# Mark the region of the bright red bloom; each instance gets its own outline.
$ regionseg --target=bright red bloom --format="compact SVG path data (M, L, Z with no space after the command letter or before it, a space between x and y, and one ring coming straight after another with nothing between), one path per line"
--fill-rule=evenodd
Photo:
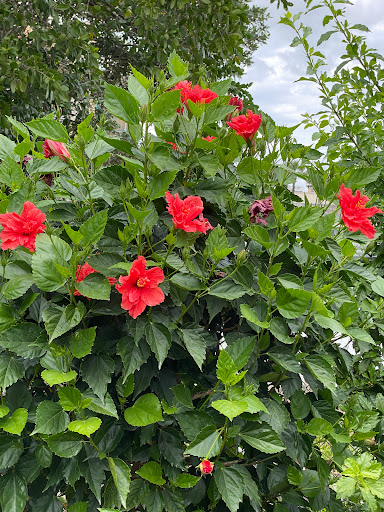
M135 319L145 310L146 306L154 306L162 303L165 299L163 291L159 288L159 284L164 281L164 274L161 268L155 267L146 270L146 261L143 256L139 256L133 263L128 276L120 276L119 281L120 285L116 285L116 289L122 294L122 300L121 307L127 310L130 316Z
M204 103L209 103L219 95L207 88L203 89L198 85L192 86L191 82L185 80L175 85L174 90L180 90L181 94L181 102L188 106L187 101L188 99L192 102L200 105ZM178 112L182 113L183 107L180 109L178 109Z
M203 203L200 197L196 196L189 196L183 200L180 199L177 192L174 197L168 190L166 193L166 198L168 205L167 210L172 216L175 228L184 230L186 232L203 232L205 235L208 229L213 229L208 220L202 216L203 208Z
M209 136L205 137L202 137L202 139L207 141L210 142L216 139L216 137L212 136L207 135Z
M199 466L200 469L203 474L211 474L213 471L214 467L214 463L206 459L204 459Z
M42 146L45 158L49 158L53 156L56 156L65 161L70 158L70 154L66 148L65 144L47 139L46 139Z
M228 126L234 129L237 135L239 135L245 139L243 140L249 140L251 141L259 128L261 124L262 119L259 115L255 114L250 110L248 110L246 115L240 115L232 119L232 121L227 121Z
M84 278L90 274L95 273L99 273L98 271L94 269L93 269L87 262L82 265L78 265L75 280L77 282L81 282ZM107 278L111 286L115 285L117 283L117 279L108 277ZM75 288L74 295L78 296L83 295L76 289Z
M231 96L230 100L229 101L229 105L234 106L236 106L236 109L226 117L229 122L232 118L236 113L236 112L240 113L243 107L243 101L239 98L236 96Z
M28 201L24 203L23 210L19 216L16 212L0 214L0 224L2 225L3 229L0 235L2 242L1 247L3 250L10 249L14 249L19 246L24 246L32 252L35 250L35 242L37 234L46 231L46 226L42 223L46 221L46 216L32 203Z
M355 196L352 194L352 190L350 188L346 188L344 184L342 184L337 195L341 208L343 221L349 231L355 232L359 230L366 236L371 239L373 238L376 232L372 224L368 219L377 213L383 213L378 207L365 208L365 204L370 200L366 195L361 196L360 190L357 190Z

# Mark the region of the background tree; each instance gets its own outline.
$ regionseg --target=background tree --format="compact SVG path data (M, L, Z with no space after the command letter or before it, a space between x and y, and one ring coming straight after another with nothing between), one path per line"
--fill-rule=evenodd
M144 0L136 1L128 0L107 2L98 0L81 3L76 0L61 2L54 0L5 0L0 7L0 31L2 42L0 53L0 122L3 128L8 127L5 114L27 120L41 112L49 113L58 105L64 109L67 118L77 121L84 117L84 110L89 110L89 103L100 97L102 79L117 85L124 85L132 65L145 74L149 74L155 69L164 69L169 55L173 49L190 61L189 70L194 80L203 73L209 79L240 76L244 73L244 66L251 64L253 52L267 39L267 9L251 6L247 0L193 1L180 0L164 1Z

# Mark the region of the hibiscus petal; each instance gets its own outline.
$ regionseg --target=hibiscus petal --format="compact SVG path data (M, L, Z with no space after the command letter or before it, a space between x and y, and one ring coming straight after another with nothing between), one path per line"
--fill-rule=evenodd
M161 268L157 267L153 267L146 272L146 276L150 281L149 286L155 286L164 281L164 274Z
M138 303L133 305L128 311L129 315L134 319L135 319L144 311L146 307L146 303L142 301L138 302Z
M149 306L153 306L157 305L161 303L165 300L165 297L163 292L160 288L156 287L158 288L143 288L141 292L141 300Z
M132 266L130 273L131 274L133 270L136 274L136 271L140 272L137 278L142 275L145 274L146 266L146 261L144 257L140 255L133 263Z

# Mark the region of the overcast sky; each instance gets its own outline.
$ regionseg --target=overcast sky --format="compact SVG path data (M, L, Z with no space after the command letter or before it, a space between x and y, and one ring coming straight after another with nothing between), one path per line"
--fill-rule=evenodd
M286 25L278 24L279 19L284 13L283 8L277 9L276 2L271 5L269 0L253 0L254 4L263 7L267 7L272 17L269 21L270 29L270 36L265 45L255 52L253 65L249 67L242 80L246 83L251 82L250 90L256 103L280 125L291 126L299 123L302 119L301 114L307 113L316 113L321 107L316 86L310 82L295 82L300 76L305 76L306 67L306 60L301 46L291 48L290 44L295 35L292 29ZM346 6L348 21L352 24L358 23L366 25L372 32L367 33L359 32L367 38L368 46L378 49L379 53L384 54L384 0L354 0L354 6ZM317 42L322 32L331 30L331 22L323 29L322 23L323 17L328 14L327 9L320 8L302 16L301 20L305 26L311 26L313 33L310 37L313 45ZM334 69L339 64L343 49L339 34L334 34L330 39L322 44L319 49L327 56L328 69ZM311 134L307 131L300 128L295 132L297 140L308 145L311 141ZM305 10L304 0L291 0L295 5L289 9L293 14ZM314 0L312 5L317 4Z

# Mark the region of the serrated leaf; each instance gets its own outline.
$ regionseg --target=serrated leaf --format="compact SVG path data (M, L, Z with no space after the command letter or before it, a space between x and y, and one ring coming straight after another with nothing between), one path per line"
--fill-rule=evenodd
M103 399L107 390L107 386L111 381L111 374L114 369L114 361L107 355L95 354L87 357L81 364L81 375L97 396Z
M137 474L146 480L153 484L158 485L162 485L166 483L166 482L162 476L162 471L161 466L156 462L152 461L143 465L140 469L136 471L136 475Z
M42 378L47 382L49 386L53 386L59 384L65 383L77 378L77 371L72 370L68 372L60 372L56 370L43 370L41 374Z
M204 339L196 330L190 329L182 329L181 333L185 345L189 353L192 357L201 371L202 370L202 366L206 356L206 343Z
M131 475L131 471L129 466L123 461L121 459L108 457L108 461L109 467L111 471L114 483L118 493L123 507L126 508L126 503L127 497L130 487Z
M158 367L160 369L167 355L170 348L172 339L171 334L167 328L163 324L149 323L146 327L145 334L146 332L146 340L149 345L154 353L158 362Z
M28 413L27 409L23 408L20 408L15 410L11 416L6 418L2 418L0 421L0 427L6 432L20 436L25 426L27 421Z
M262 423L261 425L254 426L252 425L248 428L242 431L240 435L249 445L265 453L277 453L285 449L285 447L275 431L266 423Z
M49 447L54 453L60 457L67 458L71 458L77 455L81 449L83 444L82 438L79 434L72 432L65 432L63 433L59 433L48 437L46 441Z
M36 412L36 425L33 434L37 433L46 434L56 434L63 431L67 428L69 421L69 417L63 410L59 403L45 400L38 405Z
M82 246L85 247L89 245L95 245L99 241L102 236L104 232L107 221L108 215L108 210L104 210L97 213L85 221L79 228L79 232L83 237L81 241Z

